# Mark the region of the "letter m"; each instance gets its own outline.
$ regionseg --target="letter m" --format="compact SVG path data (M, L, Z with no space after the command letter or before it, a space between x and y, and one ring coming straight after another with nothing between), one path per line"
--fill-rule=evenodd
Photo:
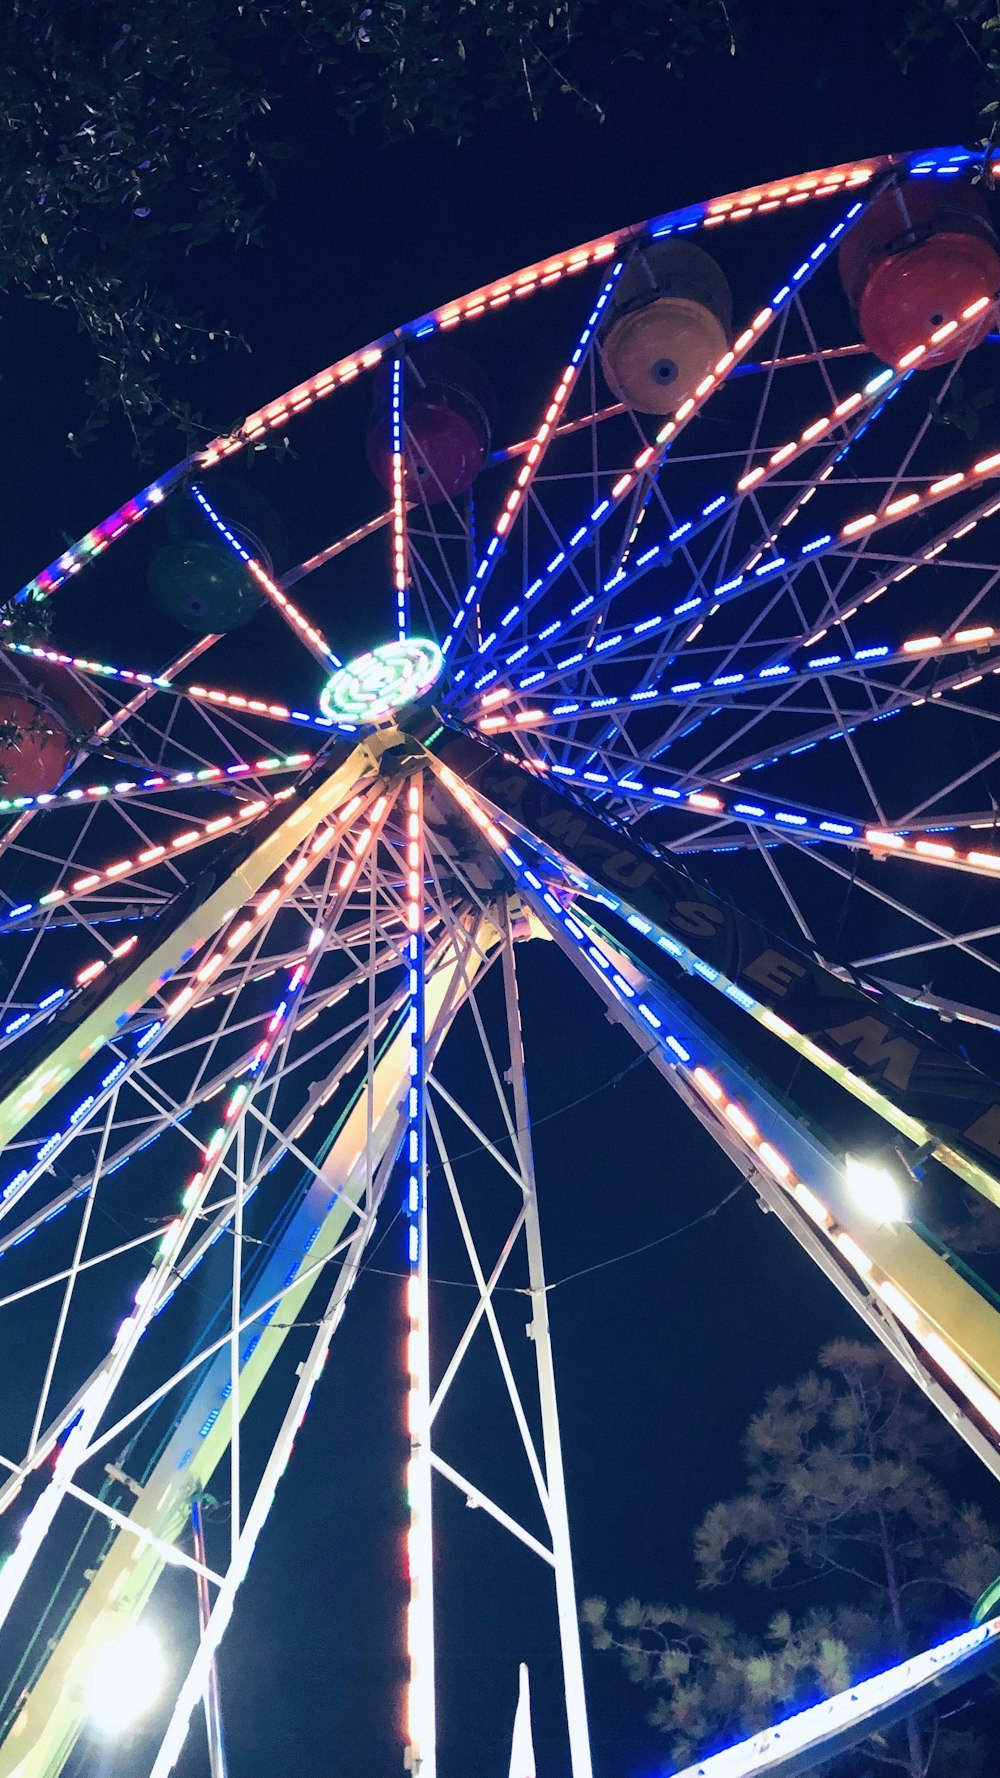
M827 1034L839 1047L849 1050L866 1071L879 1074L890 1084L903 1092L908 1088L913 1068L920 1055L920 1046L900 1036L887 1041L889 1027L872 1016L866 1016L840 1026L828 1028Z

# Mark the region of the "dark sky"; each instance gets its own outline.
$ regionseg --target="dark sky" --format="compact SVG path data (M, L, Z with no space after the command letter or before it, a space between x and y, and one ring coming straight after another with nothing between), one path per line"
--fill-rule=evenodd
M694 64L681 82L629 61L616 73L604 126L566 110L535 126L522 114L492 113L469 143L420 142L387 149L328 122L320 88L298 93L274 125L295 152L282 166L262 250L209 256L188 279L203 310L245 333L253 348L199 378L198 403L219 427L340 354L434 304L603 229L741 185L882 150L961 141L973 127L974 95L966 66L938 60L904 76L885 48L886 21L864 4L793 7L747 1L750 43L740 58ZM848 1312L781 1230L764 1219L747 1195L676 1241L559 1287L551 1301L579 1593L686 1598L693 1588L689 1533L706 1506L740 1484L739 1432L767 1386L804 1368L826 1338L849 1327ZM306 1778L384 1778L399 1772L399 1282L372 1269L357 1287L245 1589L221 1667L232 1778L287 1771ZM551 948L534 944L524 958L524 1011L548 1268L553 1280L656 1239L721 1199L734 1183L728 1167L651 1070L608 1084L632 1059L631 1049ZM441 1778L505 1778L519 1660L532 1667L540 1773L566 1778L547 1577L488 1522L441 1493L440 1662ZM109 436L78 462L60 444L78 413L79 352L50 322L16 313L0 325L7 517L2 548L5 580L17 583L146 479L121 437ZM586 1654L598 1778L643 1778L664 1766L662 1743L643 1725L643 1701L606 1658ZM520 1497L513 1444L497 1446L495 1474ZM182 1768L186 1778L207 1769L197 1724ZM101 1778L134 1778L142 1762L122 1751ZM455 1287L436 1286L433 1302L446 1323L457 1315ZM494 1385L478 1371L479 1400L464 1411L467 1435ZM444 1235L432 1269L449 1278L458 1259ZM400 1243L390 1235L372 1265L399 1268Z

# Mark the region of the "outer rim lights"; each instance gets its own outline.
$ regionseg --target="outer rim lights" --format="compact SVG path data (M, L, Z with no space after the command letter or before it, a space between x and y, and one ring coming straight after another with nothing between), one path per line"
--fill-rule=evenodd
M877 1162L848 1155L845 1164L845 1178L852 1201L868 1220L881 1224L908 1221L910 1215L906 1201L898 1183L889 1170Z
M412 637L387 643L354 659L332 676L321 695L320 703L324 713L331 722L374 723L381 722L428 692L440 677L444 664L442 652L434 641Z
M102 1642L88 1665L84 1681L87 1715L90 1723L102 1736L113 1737L127 1733L139 1719L147 1713L161 1693L166 1677L166 1664L159 1639L151 1627L141 1622Z

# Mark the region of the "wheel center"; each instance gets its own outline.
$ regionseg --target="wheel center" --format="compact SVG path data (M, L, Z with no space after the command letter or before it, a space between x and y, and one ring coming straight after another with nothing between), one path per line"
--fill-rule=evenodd
M320 701L323 712L333 722L359 724L382 722L429 692L442 674L444 663L442 652L435 642L423 638L411 637L386 643L352 660L335 673L324 688Z

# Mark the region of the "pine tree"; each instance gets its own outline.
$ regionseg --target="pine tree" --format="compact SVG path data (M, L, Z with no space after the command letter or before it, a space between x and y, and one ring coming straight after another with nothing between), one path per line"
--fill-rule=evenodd
M743 1494L710 1507L693 1538L700 1588L717 1589L739 1583L809 1599L805 1611L777 1610L762 1637L711 1610L627 1601L612 1611L602 1599L587 1600L583 1609L595 1647L617 1651L629 1678L651 1695L650 1721L665 1733L678 1764L747 1734L945 1636L967 1617L969 1606L1000 1570L1000 1536L975 1505L959 1503L947 1486L956 1440L883 1349L844 1339L823 1349L817 1370L770 1392L745 1433L746 1488ZM918 1778L979 1778L988 1753L983 1738L956 1722L946 1705L909 1719L825 1768L843 1778L896 1770Z

